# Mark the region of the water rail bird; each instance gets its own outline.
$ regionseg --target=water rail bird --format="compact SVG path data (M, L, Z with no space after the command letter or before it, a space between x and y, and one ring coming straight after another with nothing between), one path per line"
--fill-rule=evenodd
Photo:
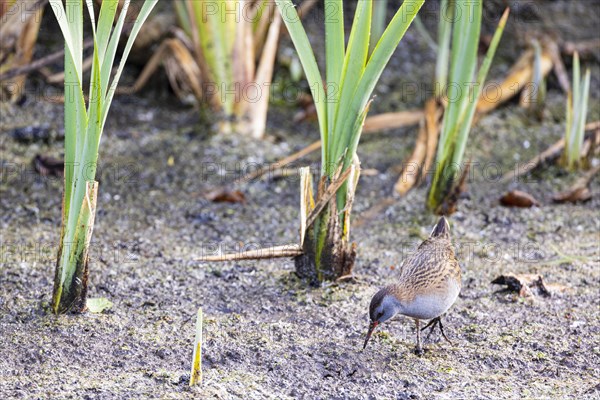
M421 330L431 327L428 337L438 325L444 338L451 344L444 332L441 317L455 302L461 289L461 270L451 242L449 224L445 217L441 217L428 237L418 248L402 265L397 282L381 289L372 298L369 309L370 323L363 348L365 348L375 328L398 313L413 318L416 324L417 342L415 352L419 355L423 354L421 339ZM420 328L421 320L431 320L424 328Z

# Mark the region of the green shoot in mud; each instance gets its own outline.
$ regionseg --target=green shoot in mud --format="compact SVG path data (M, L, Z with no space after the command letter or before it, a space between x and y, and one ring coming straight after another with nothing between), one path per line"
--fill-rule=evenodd
M317 64L314 53L303 26L291 0L277 0L277 4L300 59L310 86L317 113L322 144L321 171L321 181L317 201L324 198L326 180L333 185L343 174L347 180L336 189L334 198L318 213L318 217L308 225L303 246L304 254L296 258L296 265L299 275L318 281L336 278L350 273L355 253L354 247L348 245L351 206L358 177L358 165L356 152L372 93L380 76L396 48L422 5L424 0L405 1L396 13L369 55L369 46L372 29L373 0L358 1L348 43L345 45L343 6L342 0L325 0L325 86ZM355 169L355 173L345 174L351 167ZM312 199L304 199L312 204Z
M202 341L203 319L203 315L202 308L199 308L197 314L195 329L195 336L193 353L192 360L192 364L190 376L190 380L189 385L192 386L202 383Z
M83 18L84 0L69 1L65 10L62 0L49 0L65 41L65 144L63 218L54 285L53 308L55 313L85 310L88 268L88 251L93 229L96 205L97 183L95 179L99 145L110 106L127 58L141 27L158 0L145 0L134 23L115 75L111 80L111 74L130 1L125 0L115 26L113 27L120 0L103 0L96 25L93 0L85 0L91 22L94 48L87 109L85 102L83 82Z
M479 42L482 16L482 1L454 1L453 33L449 80L447 94L449 107L445 110L436 158L436 167L431 187L428 195L427 206L430 210L438 214L448 214L453 212L456 202L456 196L460 189L461 183L466 173L465 168L461 168L467 141L471 128L477 105L485 80L504 29L508 16L508 8L505 12L500 21L479 71L475 82L473 82L477 64L477 51Z
M574 170L582 166L582 148L583 146L590 85L590 69L586 70L585 76L582 80L580 73L580 63L578 54L576 51L573 57L573 74L572 89L568 96L566 114L565 148L562 161L565 167L569 170Z
M193 44L194 49L192 59L196 61L198 76L188 77L194 82L195 94L199 101L209 97L212 108L221 113L222 119L218 127L221 132L233 131L261 139L265 132L269 95L269 87L272 77L281 25L281 19L274 7L269 6L270 0L251 0L244 2L237 0L203 1L193 0L176 0L174 4L179 23ZM261 55L257 63L257 55Z

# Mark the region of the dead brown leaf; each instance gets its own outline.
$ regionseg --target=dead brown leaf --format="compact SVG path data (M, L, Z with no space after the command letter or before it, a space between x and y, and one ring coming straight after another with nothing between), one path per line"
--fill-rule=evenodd
M224 188L220 188L205 194L205 198L208 200L219 203L219 202L232 203L245 203L246 199L245 195L239 190L231 190Z
M500 204L506 207L512 207L529 208L535 206L539 206L540 204L533 196L526 192L517 190L513 190L504 194L500 199Z
M556 203L567 203L567 202L571 203L584 202L590 200L592 196L591 191L586 187L578 187L573 189L557 193L553 197L553 201Z

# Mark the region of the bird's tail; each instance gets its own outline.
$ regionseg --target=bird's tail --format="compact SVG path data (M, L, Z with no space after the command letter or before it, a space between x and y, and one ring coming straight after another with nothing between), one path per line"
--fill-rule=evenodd
M430 235L430 237L449 237L450 235L450 228L449 224L447 220L444 216L442 216L434 227Z

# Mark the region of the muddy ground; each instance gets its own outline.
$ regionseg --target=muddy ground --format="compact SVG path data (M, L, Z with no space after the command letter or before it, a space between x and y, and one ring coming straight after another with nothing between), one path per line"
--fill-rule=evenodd
M551 165L522 180L500 183L495 177L537 154L560 137L564 129L564 98L554 78L550 78L546 117L540 125L514 102L483 118L474 129L466 158L478 162L459 210L451 219L453 237L463 271L463 290L444 320L452 345L433 335L422 358L414 355L414 323L398 316L378 330L366 351L362 351L369 300L378 288L394 280L402 261L428 233L436 218L424 211L425 186L413 191L373 219L353 228L352 237L359 245L355 282L308 288L295 277L291 259L229 263L198 263L194 258L219 248L227 251L298 242L298 178L259 180L239 186L247 198L246 204L207 203L201 196L207 189L231 180L258 164L270 163L318 138L316 123L293 124L294 105L275 105L270 115L267 141L255 141L234 136L216 136L197 114L166 95L155 99L152 91L116 98L100 149L100 190L90 269L90 297L107 297L115 304L107 313L54 316L49 310L60 221L62 179L38 176L30 165L35 154L61 156L61 139L24 143L14 138L15 128L37 125L60 136L63 106L30 95L23 105L2 105L0 111L2 263L0 269L0 397L59 399L219 398L478 399L588 399L600 397L600 217L600 184L592 181L593 200L578 205L553 205L552 194L569 186L578 177ZM355 205L355 219L391 192L399 164L410 154L416 133L414 128L366 136L358 149L363 168L377 171L361 178ZM422 106L425 96L401 91L403 82L430 82L435 56L417 32L411 28L382 79L373 113ZM597 36L599 3L551 2L542 15L563 16L558 27L569 41ZM557 284L551 297L521 298L489 283L506 272L542 274L547 283ZM204 309L203 386L190 389L188 383L197 307ZM517 25L507 31L492 78L498 78L518 56ZM503 192L516 188L528 191L543 204L529 209L507 209L497 203ZM592 68L592 99L588 121L600 119L598 53L583 64ZM316 155L299 163L317 165Z

